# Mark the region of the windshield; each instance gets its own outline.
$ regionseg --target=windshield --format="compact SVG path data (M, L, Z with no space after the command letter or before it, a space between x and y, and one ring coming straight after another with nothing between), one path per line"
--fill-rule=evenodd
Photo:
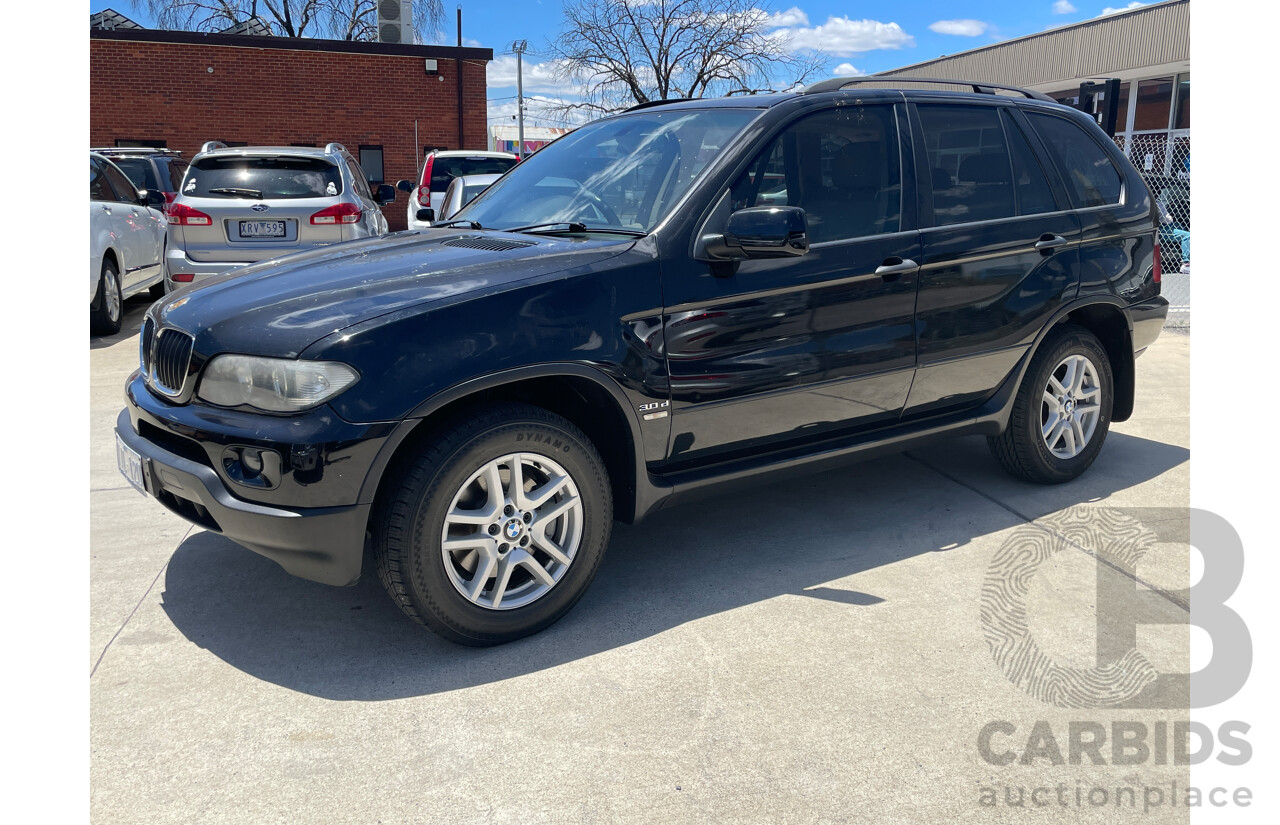
M200 197L270 199L327 197L340 194L344 185L338 166L318 158L267 156L231 156L200 159L190 166L182 190L183 195Z
M660 222L735 135L762 113L761 109L716 109L648 111L588 124L550 144L510 171L455 217L480 223L484 228L503 229L563 222L580 223L591 229L613 229L648 233Z

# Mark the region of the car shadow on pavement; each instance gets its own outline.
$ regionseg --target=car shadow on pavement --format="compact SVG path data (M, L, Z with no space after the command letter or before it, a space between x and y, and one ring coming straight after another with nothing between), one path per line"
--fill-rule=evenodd
M134 338L139 334L144 317L154 301L144 294L126 300L123 307L124 313L120 330L112 336L90 336L90 349L101 349L109 347L129 338Z
M573 611L541 634L499 647L475 650L447 643L404 617L383 591L367 560L363 578L352 588L334 588L294 578L273 563L213 533L198 532L179 545L166 569L161 605L177 629L190 640L251 676L300 692L334 700L375 701L433 694L515 678L644 640L692 621L781 596L808 596L847 605L847 622L857 625L860 611L883 609L884 595L857 591L858 582L838 582L855 574L931 552L963 552L970 540L1023 523L1015 512L994 504L918 460L897 455L773 485L755 487L664 511L637 526L615 525L612 541L593 584ZM1110 450L1126 452L1127 459L1068 484L1049 489L1077 504L1101 499L1152 478L1190 459L1186 449L1112 432ZM956 598L973 599L976 618L977 594L957 593Z

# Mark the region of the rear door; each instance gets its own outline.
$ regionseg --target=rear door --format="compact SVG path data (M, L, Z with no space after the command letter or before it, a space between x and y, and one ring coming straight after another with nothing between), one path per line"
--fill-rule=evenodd
M806 213L811 251L797 258L743 261L730 271L693 260L664 262L665 340L672 391L672 464L732 458L896 421L907 396L915 366L914 311L917 272L912 268L881 276L876 270L884 264L919 260L919 235L914 226L914 208L903 209L904 142L908 140L904 105L843 105L798 117L769 141L729 188L730 210L769 205L800 206ZM702 234L723 230L709 225Z
M1060 187L1054 186L1007 104L993 100L990 104L920 103L912 105L917 151L922 254L916 317L919 366L903 415L920 416L974 406L988 399L1011 373L1051 314L1074 296L1078 285L1077 249L1081 228Z
M195 224L186 219L181 227L186 254L192 261L248 263L269 259L320 244L343 241L346 226L341 219L317 214L338 205L346 186L340 168L328 159L317 156L244 155L230 154L197 158L187 172L180 201L209 219Z

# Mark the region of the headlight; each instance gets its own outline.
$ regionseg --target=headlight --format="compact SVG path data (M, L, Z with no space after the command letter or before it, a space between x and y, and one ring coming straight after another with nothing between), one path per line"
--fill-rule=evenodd
M248 405L265 411L294 412L314 407L339 394L358 380L358 373L350 366L336 362L304 361L228 354L214 357L204 369L197 391L198 398L213 404L230 407Z

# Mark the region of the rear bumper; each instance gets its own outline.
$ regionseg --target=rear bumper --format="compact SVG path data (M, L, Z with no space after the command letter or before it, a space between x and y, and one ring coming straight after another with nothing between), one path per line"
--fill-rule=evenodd
M1134 354L1139 355L1159 337L1168 314L1169 302L1162 296L1157 296L1136 304L1129 305L1126 310L1131 323Z
M199 262L190 260L181 248L169 247L166 251L166 261L169 277L178 287L187 283L198 282L206 278L221 274L235 268L246 265L251 262ZM191 281L179 280L173 276L180 275L192 275Z
M148 493L174 513L212 532L216 532L276 562L292 575L330 585L349 585L360 577L366 527L372 503L310 508L270 506L246 501L233 496L213 468L170 451L136 432L128 408L119 414L115 430L123 442L142 457L142 469Z

